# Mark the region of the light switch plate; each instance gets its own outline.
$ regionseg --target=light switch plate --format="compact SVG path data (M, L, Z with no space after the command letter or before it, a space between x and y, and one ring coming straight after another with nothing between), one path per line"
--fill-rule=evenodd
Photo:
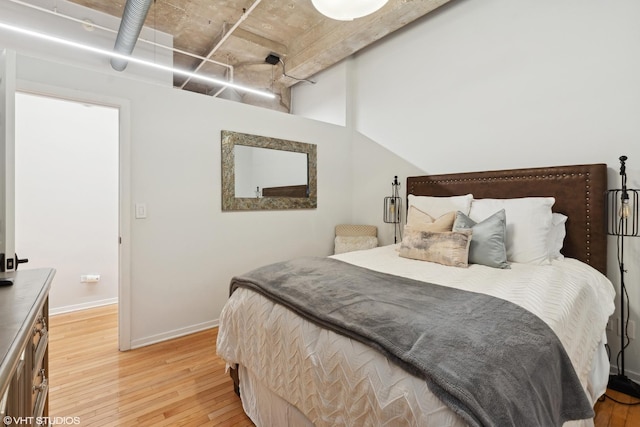
M142 203L136 203L135 206L135 218L138 219L143 219L147 217L147 209L146 204Z

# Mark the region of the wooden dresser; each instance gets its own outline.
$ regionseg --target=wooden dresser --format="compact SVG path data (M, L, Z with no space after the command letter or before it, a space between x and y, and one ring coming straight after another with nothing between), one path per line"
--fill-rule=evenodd
M11 424L36 425L48 425L48 296L55 269L33 269L7 273L0 273L0 278L14 278L14 285L0 287L0 422L5 417L13 417Z

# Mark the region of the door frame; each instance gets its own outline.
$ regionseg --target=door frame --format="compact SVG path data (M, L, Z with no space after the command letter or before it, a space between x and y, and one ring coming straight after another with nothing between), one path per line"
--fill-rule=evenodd
M4 49L0 53L0 126L0 148L0 251L4 256L0 261L0 271L12 272L18 267L14 265L15 247L15 145L15 102L16 80L16 51Z
M131 237L131 172L130 151L131 115L130 100L98 94L22 80L18 78L16 82L16 92L27 93L52 98L111 107L119 110L118 197L119 202L118 213L119 238L118 251L118 347L120 351L131 350Z

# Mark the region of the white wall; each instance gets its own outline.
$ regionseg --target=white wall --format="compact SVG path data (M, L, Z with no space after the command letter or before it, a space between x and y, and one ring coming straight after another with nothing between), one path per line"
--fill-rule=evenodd
M228 285L232 276L271 262L304 255L326 255L332 253L335 224L351 221L350 194L343 189L350 186L348 132L343 128L251 106L93 72L18 54L18 86L37 83L125 99L130 101L131 181L131 203L147 203L147 219L134 219L131 211L131 279L132 345L136 346L214 325L228 296ZM256 212L221 212L220 138L222 129L318 144L318 208L311 210Z
M640 59L628 53L638 46L640 30L631 17L640 13L640 3L632 0L617 1L615 6L595 0L546 1L540 2L490 0L481 2L465 1L454 2L432 17L425 19L357 56L355 63L356 83L354 92L355 128L431 173L510 167L522 167L585 162L607 162L614 166L619 155L632 150L639 131L636 118L640 105L640 86L636 77L640 71Z
M401 185L399 191L402 199L402 222L406 220L406 177L426 174L423 170L411 164L358 132L354 132L352 139L353 160L352 171L353 182L352 195L352 214L355 223L376 225L378 229L378 238L380 246L394 243L394 225L383 222L383 210L384 198L392 195L392 183L396 175ZM401 241L402 225L396 233L397 242Z
M342 126L346 126L347 115L348 65L351 59L347 59L336 64L329 69L319 73L313 77L314 84L307 82L300 82L292 87L291 98L291 113L297 115Z
M52 313L117 302L118 292L118 144L119 117L117 109L19 93L16 97L16 199L15 207L16 251L21 258L28 258L30 262L19 269L56 266L56 276L50 294L50 309ZM100 281L96 283L81 283L81 275L100 274Z
M343 94L326 91L327 95L347 96L353 128L428 173L439 173L589 163L608 163L611 188L619 186L618 156L628 155L629 186L640 188L640 79L640 56L633 54L640 49L640 30L636 17L640 15L640 1L622 0L613 3L593 0L540 1L508 0L459 0L397 32L354 56L350 79L351 85ZM636 261L640 252L640 238L629 238L626 249L628 275L626 281L631 301L631 319L640 326L640 266ZM640 334L627 350L626 372L640 379ZM314 99L305 102L336 106L344 100L323 99L322 83L332 79L323 75L314 89ZM615 262L615 239L609 241L609 276L617 287L618 274ZM312 110L300 111L305 104L294 87L299 114L314 117ZM619 338L610 332L609 339L614 356L619 348ZM339 68L333 78L342 80L344 73Z

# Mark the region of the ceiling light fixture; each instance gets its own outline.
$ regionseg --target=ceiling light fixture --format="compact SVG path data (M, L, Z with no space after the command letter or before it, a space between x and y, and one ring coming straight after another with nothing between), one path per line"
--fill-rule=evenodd
M342 0L312 0L312 3L317 10L324 15L332 19L344 21L348 21L368 15L375 12L384 6L388 0L352 0L348 1Z
M130 62L180 75L194 79L235 89L241 91L273 99L276 97L273 93L252 88L219 79L196 74L189 71L179 69L152 62L126 55L68 40L31 30L15 26L0 22L0 29L5 29L17 33L71 47L86 51L95 53L113 58L122 59Z

